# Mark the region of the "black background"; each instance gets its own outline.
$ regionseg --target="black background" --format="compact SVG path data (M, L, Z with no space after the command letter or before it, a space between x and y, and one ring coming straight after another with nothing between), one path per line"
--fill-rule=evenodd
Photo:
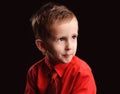
M120 62L118 61L119 57L119 49L118 45L119 43L118 25L119 22L117 17L118 13L118 9L117 2L116 3L111 1L83 0L52 0L50 1L55 1L63 4L70 8L76 15L78 19L79 23L79 29L78 48L77 55L87 62L91 67L96 81L97 89L97 94L116 94L117 90L119 90L117 84L119 80L118 78L119 74L119 70L118 65ZM1 43L1 67L0 69L2 73L1 74L1 94L23 94L24 92L25 85L26 79L26 74L29 67L39 59L43 57L39 51L37 49L34 43L34 38L30 22L29 20L33 13L35 13L38 8L43 4L49 1L41 0L18 0L14 1L10 0L8 1L4 0L6 1L0 3L1 5L1 11L0 15L1 17L0 21L1 25L1 28L0 33L2 42Z

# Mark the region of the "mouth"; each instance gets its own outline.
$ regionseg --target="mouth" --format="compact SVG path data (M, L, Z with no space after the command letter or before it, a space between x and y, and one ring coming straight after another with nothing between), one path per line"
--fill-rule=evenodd
M68 58L73 55L71 54L66 54L62 55L66 58Z

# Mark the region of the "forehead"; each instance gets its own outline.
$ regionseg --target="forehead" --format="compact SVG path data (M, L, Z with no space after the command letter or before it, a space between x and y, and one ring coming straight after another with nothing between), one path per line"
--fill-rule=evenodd
M64 37L64 35L77 34L78 32L78 22L76 18L74 16L72 19L61 21L56 21L52 26L51 24L50 31L50 35L55 36L59 35L63 35Z

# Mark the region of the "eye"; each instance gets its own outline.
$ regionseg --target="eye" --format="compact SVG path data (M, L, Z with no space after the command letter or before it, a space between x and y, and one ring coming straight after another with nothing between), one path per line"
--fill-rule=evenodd
M64 41L65 39L66 38L62 37L57 40L61 41Z
M73 35L72 38L75 39L77 38L77 35Z

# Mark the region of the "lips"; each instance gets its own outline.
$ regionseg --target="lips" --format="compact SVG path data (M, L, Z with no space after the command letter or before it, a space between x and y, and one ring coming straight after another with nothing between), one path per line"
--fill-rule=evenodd
M67 58L71 56L73 54L64 54L63 56Z

